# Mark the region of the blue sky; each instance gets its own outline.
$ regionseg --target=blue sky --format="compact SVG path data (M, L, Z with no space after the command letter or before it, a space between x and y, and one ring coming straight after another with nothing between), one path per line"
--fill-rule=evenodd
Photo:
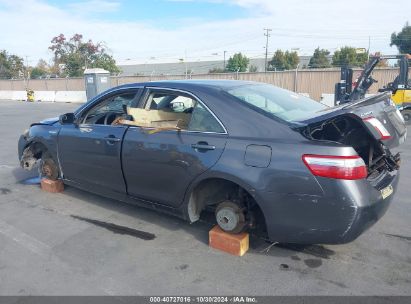
M97 7L95 12L89 14L93 17L97 16L106 20L123 21L128 21L143 20L146 22L152 23L160 27L169 27L174 28L183 22L189 22L195 20L198 22L203 21L211 21L243 18L250 15L250 11L245 8L228 1L200 1L178 0L138 0L134 1L130 0L122 1L111 1L107 8L100 11ZM74 6L81 10L82 3L90 1L67 1L49 0L48 3L55 5L64 9L69 9Z
M341 47L348 46L367 48L370 40L370 52L380 51L385 54L397 54L396 48L389 46L391 33L400 30L407 21L411 21L411 0L398 0L394 2L386 0L346 0L342 1L318 0L157 0L82 0L68 1L46 0L0 0L0 48L23 57L28 56L29 64L35 64L41 58L51 61L52 55L48 48L51 38L61 33L69 37L76 33L80 33L87 39L104 42L108 50L119 63L145 63L176 62L181 58L191 61L222 59L225 50L228 57L236 52L241 52L252 58L264 57L265 48L264 28L272 28L268 49L270 57L277 49L289 50L297 48L300 55L311 55L316 47L326 48L332 52Z

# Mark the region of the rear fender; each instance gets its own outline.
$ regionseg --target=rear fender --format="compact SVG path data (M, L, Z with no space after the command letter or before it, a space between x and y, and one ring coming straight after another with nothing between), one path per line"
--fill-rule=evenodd
M258 194L253 187L246 183L242 180L235 176L221 172L217 171L207 171L201 175L193 182L191 184L186 192L184 201L182 205L182 212L184 218L191 222L195 222L200 219L200 215L205 206L198 203L199 200L195 197L195 193L198 187L204 182L210 180L217 179L229 182L238 186L245 190L253 199L258 206L262 211L265 218L265 212L264 207L260 205L261 199Z

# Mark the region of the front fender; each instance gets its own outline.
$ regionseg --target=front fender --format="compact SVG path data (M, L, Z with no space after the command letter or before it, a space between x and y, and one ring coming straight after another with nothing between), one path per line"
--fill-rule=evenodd
M18 154L19 160L23 168L28 166L24 166L23 158L25 157L25 152L29 146L34 148L35 143L37 146L41 145L42 151L46 149L56 162L58 160L57 153L57 138L60 128L53 125L36 124L32 125L27 133L21 135L18 142ZM33 157L37 159L41 156L37 151L33 151L29 157Z

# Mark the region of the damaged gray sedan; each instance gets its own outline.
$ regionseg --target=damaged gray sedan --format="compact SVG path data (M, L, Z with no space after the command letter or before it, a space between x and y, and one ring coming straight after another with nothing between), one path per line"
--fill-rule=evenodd
M406 139L406 128L402 117L386 93L362 100L331 108L297 94L266 84L235 81L172 81L129 84L111 89L91 100L74 112L33 124L19 140L18 151L22 167L31 170L38 162L43 175L53 179L62 179L65 184L121 201L141 205L181 217L195 223L206 212L214 213L216 222L223 230L232 233L255 229L262 231L273 241L304 244L323 243L345 243L354 240L384 214L393 198L399 179L400 156L391 151Z

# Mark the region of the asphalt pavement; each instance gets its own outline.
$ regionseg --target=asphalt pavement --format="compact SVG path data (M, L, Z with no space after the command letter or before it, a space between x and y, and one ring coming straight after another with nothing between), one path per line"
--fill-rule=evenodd
M251 237L251 250L244 257L235 257L208 247L208 232L211 226L204 222L190 224L173 217L108 199L69 187L61 194L53 194L42 191L34 178L38 172L27 172L19 167L17 155L17 142L20 135L32 122L72 111L79 104L51 103L31 103L0 100L0 295L411 295L411 144L409 139L401 148L402 154L401 180L394 201L385 216L374 226L353 242L346 245L297 247L272 245L259 238ZM128 233L103 224L108 222L127 228Z

